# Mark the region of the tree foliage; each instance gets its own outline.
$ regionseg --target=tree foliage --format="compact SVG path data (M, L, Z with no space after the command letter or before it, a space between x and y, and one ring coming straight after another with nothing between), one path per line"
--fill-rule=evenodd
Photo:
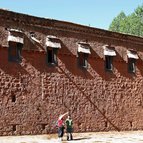
M123 11L118 15L114 18L109 27L110 32L111 31L123 33L139 36L143 37L143 4L142 6L138 6L133 13L127 16L125 14Z

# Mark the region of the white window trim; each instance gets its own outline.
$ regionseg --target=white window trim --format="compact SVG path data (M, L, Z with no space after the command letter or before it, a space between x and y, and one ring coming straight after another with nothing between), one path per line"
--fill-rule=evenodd
M128 58L139 59L138 55L136 54L138 53L133 53L133 52L128 50L127 53Z
M116 56L116 54L115 50L113 50L109 48L108 49L108 45L104 45L103 47L104 51L104 55L107 56Z

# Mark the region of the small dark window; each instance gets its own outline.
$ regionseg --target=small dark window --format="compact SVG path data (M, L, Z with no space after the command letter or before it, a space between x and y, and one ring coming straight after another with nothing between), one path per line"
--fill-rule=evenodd
M12 102L16 102L16 97L17 96L13 95L11 97Z
M105 56L105 66L106 70L108 70L112 71L113 67L112 64L113 57L111 56Z
M13 125L12 127L12 131L15 132L16 130L16 125Z
M24 44L12 42L9 42L8 55L8 60L10 61L17 62L21 62L22 60L21 54L23 45Z
M88 55L89 54L83 53L78 53L78 62L81 67L87 68L88 66L88 61L87 63Z
M105 127L108 127L108 123L109 122L105 121Z
M41 124L42 128L42 130L45 130L46 126L46 124Z
M57 53L58 49L56 48L47 48L47 63L50 64L57 64Z
M129 72L134 73L135 73L135 64L136 60L132 58L128 58L128 68Z
M129 121L130 126L132 129L133 123L132 125L132 121Z

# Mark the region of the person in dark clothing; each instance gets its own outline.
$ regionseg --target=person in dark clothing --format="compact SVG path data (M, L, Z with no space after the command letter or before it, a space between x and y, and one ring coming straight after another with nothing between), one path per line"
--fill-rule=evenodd
M69 114L68 119L67 117L65 124L66 122L66 128L67 136L67 140L73 140L73 134L72 136L73 130L73 122L70 115Z

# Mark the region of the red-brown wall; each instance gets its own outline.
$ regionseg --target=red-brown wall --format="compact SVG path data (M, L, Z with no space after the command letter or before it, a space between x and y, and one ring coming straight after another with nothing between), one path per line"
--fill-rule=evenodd
M75 132L96 131L121 130L134 130L143 129L143 67L143 39L138 37L116 33L65 22L34 17L3 10L0 10L0 60L0 135L38 134L56 132L55 124L59 115L65 112L70 111L73 119ZM22 53L22 62L20 63L8 62L8 45L7 38L8 32L4 29L8 27L10 28L21 29L24 31L24 45ZM58 50L58 66L48 66L46 62L46 51L40 51L37 49L45 48L45 40L47 35L52 35L56 36L60 39L62 48ZM80 68L77 63L77 43L82 41L87 41L91 47L91 54L88 59L88 68L84 69ZM103 45L110 44L114 47L117 54L113 60L113 72L106 72L104 64ZM127 49L133 49L137 51L139 58L136 63L136 73L131 75L128 71ZM30 31L35 32L37 39L41 40L41 46L29 40L28 35ZM12 95L16 96L16 101L12 103Z

